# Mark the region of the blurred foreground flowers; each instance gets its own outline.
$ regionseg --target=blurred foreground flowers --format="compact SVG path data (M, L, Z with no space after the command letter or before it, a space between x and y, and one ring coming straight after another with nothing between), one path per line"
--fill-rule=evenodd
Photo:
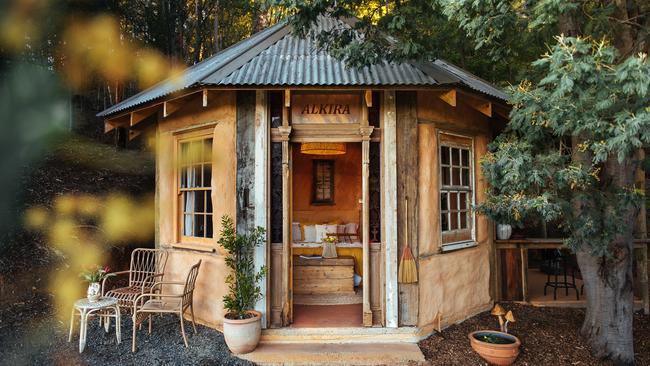
M43 233L46 237L49 247L65 259L66 266L63 270L53 272L49 282L49 290L54 296L54 305L59 319L67 319L71 304L77 299L84 296L85 284L79 278L79 273L92 266L106 263L110 258L110 249L115 246L126 245L132 242L145 242L153 239L155 215L153 195L135 199L123 194L112 194L102 197L86 194L67 194L56 197L51 207L35 206L26 210L24 220L26 228Z

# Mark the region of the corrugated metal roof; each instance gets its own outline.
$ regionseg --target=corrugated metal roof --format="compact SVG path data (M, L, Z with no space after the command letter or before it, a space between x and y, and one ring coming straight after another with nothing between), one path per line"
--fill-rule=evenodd
M374 65L361 68L346 67L345 63L333 57L324 50L318 49L316 41L311 35L303 39L293 35L287 22L281 22L242 41L215 55L187 69L181 77L174 80L166 80L103 111L97 116L107 116L163 97L187 88L199 86L380 86L436 86L454 84L463 85L480 92L507 101L505 93L489 83L443 60L437 60L433 62L391 63L385 61ZM325 30L329 30L336 26L348 27L347 23L331 18L321 17L314 27L316 33Z
M344 62L333 57L324 50L318 49L316 41L311 35L303 39L289 34L269 47L224 79L206 78L204 84L258 86L267 85L290 86L337 86L360 85L436 85L440 82L408 63L393 64L385 61L371 66L360 68L346 67ZM330 30L337 26L347 26L341 21L331 18L321 17L313 30L316 33Z
M460 79L462 83L470 88L492 96L505 101L508 99L507 95L503 91L492 84L467 71L460 68L444 60L438 59L433 62L433 63L452 73Z

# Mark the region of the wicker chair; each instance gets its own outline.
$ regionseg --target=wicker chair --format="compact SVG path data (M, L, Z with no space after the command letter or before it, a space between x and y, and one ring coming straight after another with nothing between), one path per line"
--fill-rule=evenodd
M136 331L147 318L148 320L148 331L150 335L152 331L152 314L173 313L178 314L180 319L181 332L185 346L188 347L187 337L185 332L183 315L189 307L194 334L196 331L193 308L193 294L201 260L199 260L196 264L191 267L185 281L163 281L157 282L151 287L151 292L139 295L134 301L133 318L132 352L135 352L136 346ZM183 286L183 291L179 293L162 293L162 285Z
M102 283L102 296L106 296L116 298L122 310L131 311L133 308L135 298L144 293L149 293L154 283L163 279L163 275L169 253L163 249L150 249L138 248L133 251L131 255L130 268L128 271L113 272L116 276L129 274L128 286L111 289L107 288L108 281L111 277L105 278Z

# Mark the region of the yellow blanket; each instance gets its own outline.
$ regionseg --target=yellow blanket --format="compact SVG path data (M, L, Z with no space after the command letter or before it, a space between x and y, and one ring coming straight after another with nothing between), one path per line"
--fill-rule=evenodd
M362 276L363 266L363 253L362 248L345 248L337 247L337 255L342 256L350 256L354 257L355 265L355 273ZM317 247L315 248L292 248L293 255L322 255L322 247Z

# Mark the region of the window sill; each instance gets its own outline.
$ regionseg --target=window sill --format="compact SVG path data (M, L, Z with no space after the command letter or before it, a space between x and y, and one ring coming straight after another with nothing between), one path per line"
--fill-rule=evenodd
M479 244L475 241L471 240L469 241L465 241L445 244L441 246L440 251L442 253L447 253L456 251L469 248L477 247L478 245Z
M174 243L170 245L173 249L177 249L197 251L209 253L215 253L217 252L216 248L212 246L207 244L185 243Z

